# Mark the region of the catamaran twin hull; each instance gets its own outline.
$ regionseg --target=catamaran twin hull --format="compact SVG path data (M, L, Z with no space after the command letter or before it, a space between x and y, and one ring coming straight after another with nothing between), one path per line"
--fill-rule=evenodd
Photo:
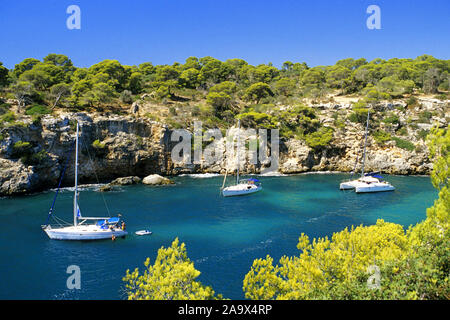
M342 190L349 190L354 189L356 193L366 193L377 192L390 191L394 191L395 187L387 183L375 183L371 184L363 183L359 183L354 181L350 181L350 182L341 183L340 188Z
M76 226L73 226L61 228L52 228L48 225L44 230L50 239L63 240L91 240L112 239L114 235L115 238L127 236L128 232L121 229L122 228L104 229L96 225L80 225Z
M343 190L347 190L354 189L359 186L361 186L367 184L376 183L380 183L380 180L371 176L364 176L360 178L355 180L347 181L340 183L340 189Z
M340 185L340 190L348 190L355 189L356 185L359 182L355 181L348 181L346 182L342 182Z
M355 188L355 192L358 193L364 193L379 192L390 191L394 191L395 189L393 186L387 183L375 183L373 184L361 184L356 186Z

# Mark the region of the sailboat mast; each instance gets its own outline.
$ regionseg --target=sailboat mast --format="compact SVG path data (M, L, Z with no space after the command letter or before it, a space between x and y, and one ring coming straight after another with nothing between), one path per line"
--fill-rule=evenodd
M239 177L240 157L240 152L239 154L240 148L240 119L238 119L238 129L237 146L237 171L236 184L239 184Z
M78 177L78 141L79 129L79 125L77 121L76 134L76 141L75 160L75 183L74 202L73 206L74 220L74 226L77 226L77 222L78 204L78 193L77 189L78 185L78 180L77 175Z
M363 155L362 169L361 176L362 178L364 175L364 171L366 155L367 136L368 131L369 119L370 111L368 110L367 122L366 124L365 139Z

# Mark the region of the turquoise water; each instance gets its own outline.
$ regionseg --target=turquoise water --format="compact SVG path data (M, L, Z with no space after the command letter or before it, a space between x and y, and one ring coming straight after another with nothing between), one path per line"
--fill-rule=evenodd
M124 299L122 278L127 269L143 268L143 263L148 256L153 263L160 246L169 246L175 237L186 243L188 256L201 273L199 280L227 298L243 299L242 280L256 258L262 258L269 254L277 261L281 256L298 254L296 247L299 235L303 232L312 237L329 235L352 225L373 225L378 218L408 226L426 218L426 208L430 207L438 196L427 177L388 176L388 180L398 188L393 192L370 194L356 194L351 191L339 191L338 184L347 175L339 174L306 174L286 177L260 177L264 190L251 196L224 198L218 193L223 178L219 176L210 178L175 177L176 184L171 186L151 187L142 185L121 187L116 191L103 194L112 214L121 213L127 222L128 237L114 241L76 242L49 240L39 226L44 223L54 195L53 191L22 197L0 199L0 220L2 227L0 246L0 272L1 276L0 299ZM80 193L80 207L84 216L106 215L106 211L101 194L92 187ZM72 221L72 191L64 190L60 193L54 213L67 221ZM69 276L66 272L68 265L79 265L81 272L81 290L67 289L66 281ZM150 229L154 233L149 236L137 237L134 232L142 229Z

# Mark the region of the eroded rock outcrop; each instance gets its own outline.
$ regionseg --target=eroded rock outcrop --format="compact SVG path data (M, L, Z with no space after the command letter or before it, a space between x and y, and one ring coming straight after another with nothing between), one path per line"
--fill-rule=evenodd
M235 170L236 164L235 154L226 152L227 137L214 141L215 149L219 156L216 161L211 162L205 161L205 152L199 162L186 156L182 162L174 162L170 153L179 140L171 141L172 131L165 125L151 120L145 117L110 115L93 115L82 113L63 113L58 116L45 116L37 123L33 123L30 117L22 119L20 125L13 125L2 129L0 144L0 195L11 195L27 193L56 187L62 172L67 165L62 186L69 186L73 185L74 167L73 145L74 147L76 120L80 123L79 183L107 183L114 180L110 185L122 185L143 182L154 182L167 183L166 176L188 173L223 173ZM360 163L364 138L364 125L344 120L338 128L333 114L339 113L339 119L347 119L352 105L331 104L313 106L317 111L321 125L334 127L333 140L329 146L319 149L312 149L303 140L293 139L280 139L278 172L287 174L314 171L336 171L349 172L355 168L355 163ZM377 111L395 113L401 124L414 123L414 126L405 126L404 137L414 145L409 150L398 147L392 140L380 145L373 137L369 136L367 144L366 170L397 174L428 174L432 168L424 139L419 137L421 131L429 130L432 124L436 123L443 127L448 125L448 102L423 101L415 112L410 112L405 104L387 104L376 106ZM270 163L253 162L248 153L241 152L241 173L261 173ZM428 122L422 124L418 115L425 111L442 116L432 115ZM387 132L394 132L399 129L399 124L390 125L381 123L380 127ZM257 137L250 137L240 142L247 148L251 140Z
M142 179L142 183L148 185L164 185L173 184L174 182L169 179L165 177L163 177L157 174L152 174Z

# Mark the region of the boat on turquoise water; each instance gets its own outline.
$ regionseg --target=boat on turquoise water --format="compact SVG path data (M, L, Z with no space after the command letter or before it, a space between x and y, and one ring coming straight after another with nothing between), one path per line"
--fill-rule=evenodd
M364 181L355 185L355 192L358 193L385 192L383 191L393 191L396 189L388 182L383 180L385 179L377 173L371 175L369 176L373 178L377 181L370 182L372 181Z
M258 179L250 178L252 179L245 179L241 180L235 185L226 188L222 190L222 193L224 197L235 196L245 195L253 193L260 191L262 187Z
M79 195L78 192L78 163L79 125L77 121L75 148L75 182L73 206L73 224L71 225L56 217L52 213L61 182L64 175L65 169L64 170L52 205L48 215L47 223L41 227L50 239L61 240L87 240L114 239L118 237L123 237L129 234L125 230L125 225L124 221L121 221L120 215L117 217L82 217L78 202ZM52 216L58 224L58 226L53 226L48 223Z
M349 190L354 189L359 185L366 183L375 183L380 181L378 179L373 177L370 175L366 175L364 176L359 178L355 180L351 180L342 182L340 185L340 190Z
M348 180L340 183L340 190L350 190L354 189L356 193L366 193L375 192L392 191L396 189L388 182L383 180L383 177L379 176L379 172L365 173L364 171L365 167L366 151L368 130L370 114L370 111L368 111L366 127L365 132L365 138L362 163L361 175L358 179L352 180L351 178ZM357 158L355 165L352 175L355 171L358 160Z
M383 191L392 191L396 189L389 182L385 181L383 177L377 171L372 173L367 173L362 177L356 180L341 183L341 190L354 189L356 193L382 192Z
M250 179L244 179L240 180L239 177L240 162L239 161L240 137L240 120L238 120L237 148L237 165L236 180L236 184L224 188L226 181L227 175L227 171L224 177L222 188L222 195L225 197L246 195L250 194L255 193L262 190L262 186L259 180L254 178Z
M147 230L138 230L140 231L136 231L135 234L141 236L147 235L151 235L152 233L151 231Z

